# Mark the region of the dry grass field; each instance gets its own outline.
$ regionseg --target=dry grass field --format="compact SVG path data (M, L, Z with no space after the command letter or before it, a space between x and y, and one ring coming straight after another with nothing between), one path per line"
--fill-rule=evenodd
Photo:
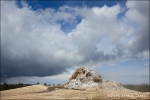
M132 91L127 89L123 90L119 90L113 91L115 90L109 90L97 88L86 88L78 90L69 89L65 89L61 86L52 86L36 85L32 85L34 86L29 86L15 89L9 90L1 91L1 100L10 99L28 99L87 99L85 100L91 99L95 100L100 99L111 99L109 100L116 99L150 99L149 94L149 92L140 92Z

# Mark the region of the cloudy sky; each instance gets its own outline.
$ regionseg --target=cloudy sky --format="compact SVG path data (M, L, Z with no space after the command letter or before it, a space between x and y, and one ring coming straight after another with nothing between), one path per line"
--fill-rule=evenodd
M30 1L7 1L3 0L5 1L1 1L1 78L2 78L1 82L13 83L17 83L21 82L26 83L38 83L36 82L51 84L63 83L66 82L73 72L78 66L86 66L94 70L102 75L106 79L113 80L125 84L137 84L148 83L149 75L149 1L87 1L40 1L36 0Z

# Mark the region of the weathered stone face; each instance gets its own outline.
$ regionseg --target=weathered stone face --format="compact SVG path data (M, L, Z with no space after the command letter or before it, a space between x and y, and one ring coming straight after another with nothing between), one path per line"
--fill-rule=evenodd
M86 75L86 77L92 76L92 73L90 72L89 71Z
M75 79L81 77L85 74L85 70L82 68L77 68L76 70L72 75L70 79L71 81L71 79Z
M92 70L88 69L90 68L83 67L79 67L81 68L77 68L70 78L69 81L65 86L68 87L74 87L72 88L77 87L94 87L98 86L98 83L102 82L102 77L97 73Z
M101 79L97 77L93 77L93 81L96 82L102 82L102 79Z
M70 79L70 80L75 79L81 78L86 77L84 78L88 77L92 77L93 81L96 82L101 82L102 78L101 80L102 77L91 70L88 69L84 67L80 67L82 68L77 68L73 74L72 75Z

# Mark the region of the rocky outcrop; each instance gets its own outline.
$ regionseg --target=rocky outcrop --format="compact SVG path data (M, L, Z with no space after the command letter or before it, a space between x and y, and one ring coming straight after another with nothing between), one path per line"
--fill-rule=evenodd
M78 67L72 75L70 79L68 80L76 79L80 79L82 81L86 78L90 78L95 82L101 82L102 81L102 77L95 72L85 67L80 67L79 69Z
M95 88L93 87L97 88L110 89L116 89L114 90L118 89L116 90L121 89L123 89L123 87L119 84L113 81L108 80L104 80L103 77L94 71L86 67L80 67L78 68L77 68L70 78L68 82L63 85L66 88L70 89L74 89L89 88Z
M102 76L101 76L97 73L92 70L88 69L90 68L84 67L80 67L78 68L77 68L70 78L68 82L65 84L63 85L67 88L75 88L90 87L96 87L100 84L98 83L101 83L103 79Z

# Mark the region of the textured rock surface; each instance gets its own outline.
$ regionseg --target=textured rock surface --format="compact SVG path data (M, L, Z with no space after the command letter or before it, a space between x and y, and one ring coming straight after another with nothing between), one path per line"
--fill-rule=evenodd
M88 69L90 68L84 67L79 67L79 69L78 67L72 75L68 82L65 84L64 85L65 88L70 88L75 89L79 88L92 87L98 87L99 85L99 83L101 83L103 79L100 75L92 70Z
M104 80L101 75L100 75L94 71L86 67L80 67L78 68L77 68L70 78L68 82L64 84L64 87L70 89L75 89L86 88L90 88L90 87L95 88L110 89L117 90L126 89L124 88L119 84L113 81L108 80Z

